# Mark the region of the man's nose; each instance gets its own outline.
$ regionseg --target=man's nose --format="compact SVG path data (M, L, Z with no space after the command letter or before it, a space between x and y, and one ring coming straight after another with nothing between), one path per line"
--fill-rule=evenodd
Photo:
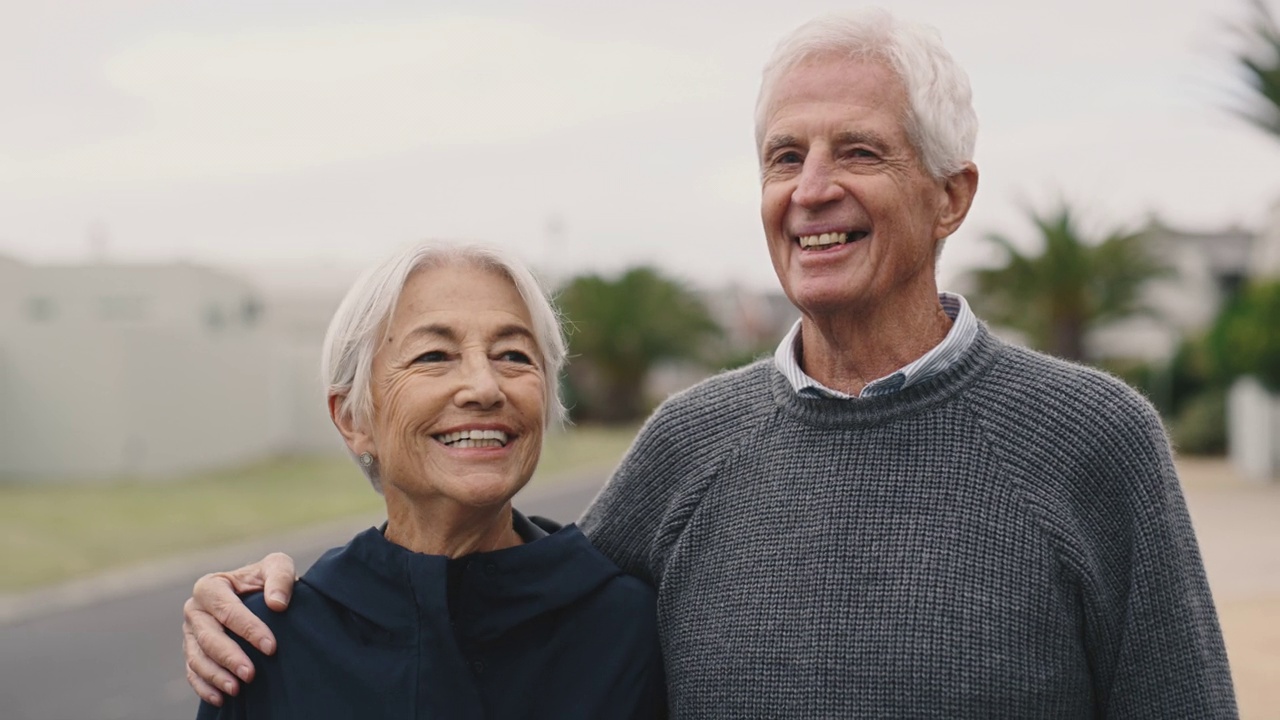
M805 208L815 208L838 200L844 192L836 182L836 169L831 159L820 153L812 152L805 158L792 199L795 203Z
M505 399L496 371L488 358L476 355L465 358L459 367L460 383L455 395L455 404L461 407L476 407L484 409L500 406Z

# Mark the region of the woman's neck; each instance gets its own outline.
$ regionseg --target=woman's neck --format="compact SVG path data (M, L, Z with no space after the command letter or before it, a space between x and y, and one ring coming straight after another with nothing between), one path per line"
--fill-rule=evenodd
M388 522L385 537L391 542L418 553L447 556L453 558L473 553L497 550L519 545L524 542L513 527L512 508L509 502L497 508L472 508L460 507L447 500L437 500L426 506L388 489L387 497Z

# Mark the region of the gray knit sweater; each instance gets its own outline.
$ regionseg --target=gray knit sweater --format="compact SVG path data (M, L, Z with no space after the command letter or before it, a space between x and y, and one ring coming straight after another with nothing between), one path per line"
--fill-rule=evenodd
M585 515L581 526L606 555L659 589L659 623L674 718L1220 718L1236 716L1233 690L1219 626L1164 432L1151 406L1121 382L1103 374L1004 344L983 329L963 360L943 374L894 395L853 401L800 398L768 361L720 375L670 399L650 419L615 475Z

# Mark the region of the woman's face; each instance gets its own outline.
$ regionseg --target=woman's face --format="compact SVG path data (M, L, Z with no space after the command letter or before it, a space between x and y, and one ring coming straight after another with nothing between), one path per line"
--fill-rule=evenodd
M417 271L406 283L373 361L371 389L373 412L369 436L385 494L399 493L416 502L448 501L467 508L504 505L530 479L539 458L543 433L546 379L533 336L530 314L513 283L497 272L464 264Z

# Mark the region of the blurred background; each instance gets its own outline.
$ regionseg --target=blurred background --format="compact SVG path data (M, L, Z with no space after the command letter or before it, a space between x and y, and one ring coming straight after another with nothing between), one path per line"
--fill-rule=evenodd
M68 0L34 4L0 0L0 703L21 718L189 716L195 712L177 652L179 609L194 577L282 548L301 555L340 542L382 506L346 457L325 412L316 364L328 317L357 273L398 246L422 238L474 239L509 248L539 270L570 322L572 360L564 380L575 425L551 437L526 503L567 521L582 509L656 402L711 373L769 354L797 315L777 288L759 225L753 113L760 68L776 40L806 19L848 5L818 0L608 4L584 1L223 3ZM942 254L940 286L963 294L1004 338L1112 371L1143 391L1165 416L1222 619L1245 717L1280 717L1280 400L1280 7L1276 0L984 0L978 4L899 0L893 12L934 25L971 78L981 125L976 160L983 177L974 210Z

